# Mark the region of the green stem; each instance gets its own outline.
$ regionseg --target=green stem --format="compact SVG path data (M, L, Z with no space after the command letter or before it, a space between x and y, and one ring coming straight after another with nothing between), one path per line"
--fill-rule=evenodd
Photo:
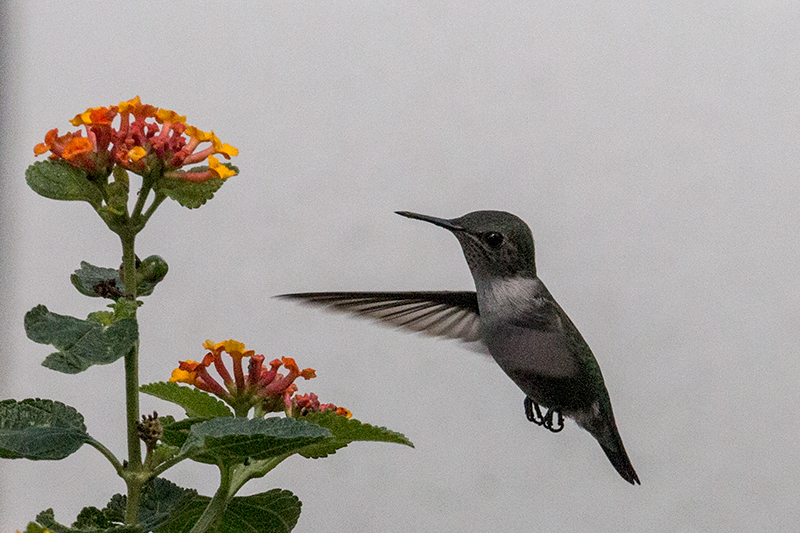
M138 197L130 218L134 223L138 223L147 198L152 188L152 178L149 176L143 176L143 184L141 189L138 194Z
M266 460L255 461L247 466L243 466L233 473L230 492L232 498L240 489L246 483L252 479L262 477L280 464L284 460L293 455L294 451Z
M265 461L259 461L249 466L239 465L233 468L220 464L221 478L220 485L213 498L189 533L204 533L222 516L227 506L244 484L251 479L261 477L274 468L284 460L294 454L293 451Z
M94 439L90 437L86 444L92 446L98 450L112 465L115 469L118 475L123 476L124 467L112 452L102 444Z
M139 403L139 385L138 362L139 341L138 338L133 347L125 356L125 382L128 456L126 481L128 490L128 494L126 506L126 524L132 525L136 524L143 480L141 474L143 465L142 464L141 444L138 428L140 414ZM119 233L121 239L123 251L123 278L127 298L135 301L137 288L136 279L136 259L134 247L136 232L128 230Z
M165 194L157 192L154 200L147 210L141 218L141 226L144 226L155 211L160 205L167 197Z
M220 465L221 478L220 485L215 494L202 514L189 533L204 533L222 516L232 495L229 494L231 479L231 467Z
M150 472L149 479L155 478L168 469L182 461L188 458L186 455L178 455L160 464L156 467Z
M248 404L243 404L239 403L234 406L235 417L240 418L247 418L249 412L252 407Z

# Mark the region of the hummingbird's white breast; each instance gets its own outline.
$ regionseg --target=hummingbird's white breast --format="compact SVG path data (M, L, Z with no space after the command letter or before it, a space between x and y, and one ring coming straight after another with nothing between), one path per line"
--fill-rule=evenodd
M484 340L491 354L498 363L526 393L531 387L522 376L573 377L578 373L578 363L570 352L562 321L556 306L544 285L539 279L518 277L476 281L481 324Z
M513 278L475 279L480 312L481 322L491 327L492 324L514 322L518 318L541 313L545 303L542 297L548 293L544 285L538 278L517 277Z

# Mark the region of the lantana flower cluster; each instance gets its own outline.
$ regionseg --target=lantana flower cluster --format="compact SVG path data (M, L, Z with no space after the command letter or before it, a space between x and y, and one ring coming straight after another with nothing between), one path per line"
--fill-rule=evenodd
M83 126L85 131L78 130L60 135L57 128L47 131L44 142L35 146L34 153L38 156L49 151L52 160L62 160L74 167L85 171L90 175L108 176L116 165L141 175L160 167L166 177L175 177L194 182L202 182L212 178L226 179L236 173L222 164L215 155L220 155L226 159L239 154L236 148L219 140L213 132L205 132L186 123L186 118L173 111L141 103L141 99L137 96L131 100L107 107L90 108L74 117L70 122L75 127ZM190 172L180 170L183 166L200 162L207 159L208 171ZM112 122L119 116L119 125L115 127ZM202 143L210 144L200 149Z
M285 357L273 360L266 367L264 355L255 354L254 350L247 350L243 343L233 340L216 343L208 339L203 345L209 351L200 362L189 360L179 362L179 366L173 371L169 381L188 384L215 395L233 407L237 414L247 413L252 406L262 414L284 411L288 416L299 417L311 412L333 410L338 414L351 417L350 410L331 404L321 404L316 394L295 395L298 389L295 380L301 377L306 380L316 377L315 370L310 368L300 370L294 359ZM232 359L232 376L221 357L224 352ZM221 379L222 385L208 372L212 365ZM247 374L244 374L243 358L249 358Z

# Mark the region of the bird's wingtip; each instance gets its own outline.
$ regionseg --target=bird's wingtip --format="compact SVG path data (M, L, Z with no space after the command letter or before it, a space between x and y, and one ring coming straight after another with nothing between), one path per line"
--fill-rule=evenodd
M288 300L300 300L307 299L314 293L285 293L283 294L279 294L271 296L271 298L281 299Z

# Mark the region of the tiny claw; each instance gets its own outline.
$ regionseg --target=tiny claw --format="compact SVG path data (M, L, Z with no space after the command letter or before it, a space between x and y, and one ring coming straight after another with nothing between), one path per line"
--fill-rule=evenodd
M557 408L550 408L547 412L544 417L543 423L544 427L552 432L556 433L561 431L564 427L564 418L562 412ZM555 425L554 426L553 418L555 414L557 416Z
M554 433L560 432L564 427L564 418L559 408L549 408L547 412L543 415L538 404L527 396L524 401L524 407L526 416L529 421L544 427ZM554 415L556 418L554 424Z
M526 396L524 403L524 407L526 416L529 421L534 423L540 426L545 425L545 418L542 414L539 405Z

